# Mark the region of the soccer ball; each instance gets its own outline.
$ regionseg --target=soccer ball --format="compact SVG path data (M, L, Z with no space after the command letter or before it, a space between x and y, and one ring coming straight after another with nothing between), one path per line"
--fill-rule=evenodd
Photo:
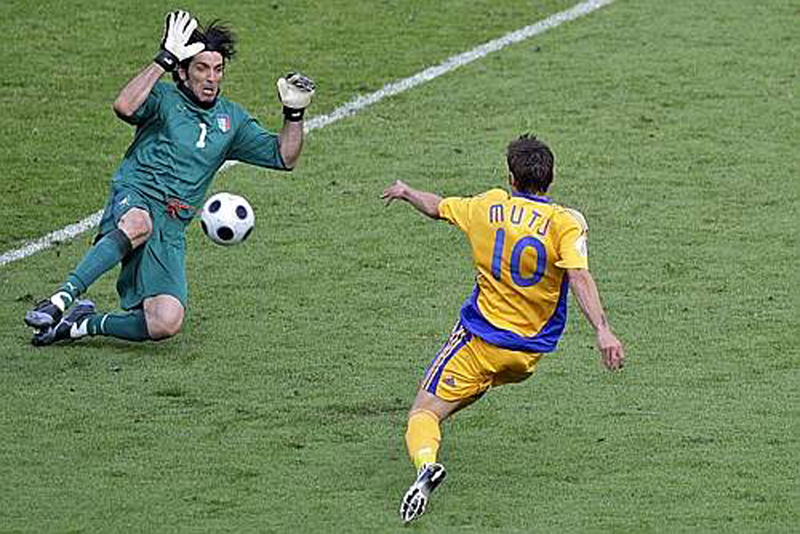
M252 208L246 199L240 196L224 192L220 192L210 197L203 206L200 220L203 231L213 242L222 245L232 245L242 242L250 235L255 223L255 216Z

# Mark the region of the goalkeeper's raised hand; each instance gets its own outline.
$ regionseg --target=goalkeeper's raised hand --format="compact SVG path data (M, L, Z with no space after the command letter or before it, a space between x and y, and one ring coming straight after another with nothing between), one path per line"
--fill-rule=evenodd
M187 44L198 23L188 12L178 10L170 13L166 16L164 33L161 43L161 49L154 61L168 72L173 71L181 61L191 57L202 51L206 46L202 43Z
M280 100L284 107L284 117L289 121L295 122L303 119L305 108L309 106L316 89L316 84L312 79L299 73L292 72L283 77L279 78L277 82L277 88Z

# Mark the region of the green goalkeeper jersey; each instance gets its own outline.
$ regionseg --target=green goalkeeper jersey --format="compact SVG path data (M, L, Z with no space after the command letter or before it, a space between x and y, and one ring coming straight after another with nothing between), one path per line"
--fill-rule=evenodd
M147 99L133 115L124 120L137 126L134 140L125 155L114 181L164 203L177 201L188 206L180 214L190 219L193 211L201 205L215 173L228 160L236 160L272 169L286 169L280 154L278 136L264 128L239 105L220 96L208 110L199 106L173 84L160 82L155 85Z

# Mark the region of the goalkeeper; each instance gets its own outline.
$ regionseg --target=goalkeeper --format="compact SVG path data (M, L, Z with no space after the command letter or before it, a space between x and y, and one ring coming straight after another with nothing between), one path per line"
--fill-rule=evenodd
M228 63L235 54L235 37L229 28L215 21L202 28L185 10L168 13L160 49L154 60L122 88L112 107L119 118L137 128L134 138L112 180L111 189L95 242L54 295L42 301L24 317L27 325L35 329L32 344L39 346L90 335L110 336L131 341L159 340L175 335L181 329L187 304L187 287L185 273L185 229L201 204L213 177L226 160L236 160L272 169L289 171L296 166L304 143L303 117L315 91L314 82L295 72L277 80L277 90L283 106L283 125L279 134L267 131L240 106L221 96L220 89ZM91 301L78 299L96 279L121 262L117 288L123 313L98 313ZM164 73L171 73L174 83L160 82Z

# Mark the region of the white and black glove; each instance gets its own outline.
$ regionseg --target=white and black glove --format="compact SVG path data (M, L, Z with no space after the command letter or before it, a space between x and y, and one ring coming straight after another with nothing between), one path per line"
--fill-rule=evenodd
M164 33L161 43L161 50L153 61L169 72L173 71L180 62L193 56L205 49L205 44L199 42L191 44L187 44L198 24L196 20L187 12L178 10L170 13L166 16Z
M315 82L310 78L299 73L292 72L278 79L277 84L277 88L280 100L283 105L283 113L286 120L294 122L301 121L306 107L310 105L313 96L316 88Z

